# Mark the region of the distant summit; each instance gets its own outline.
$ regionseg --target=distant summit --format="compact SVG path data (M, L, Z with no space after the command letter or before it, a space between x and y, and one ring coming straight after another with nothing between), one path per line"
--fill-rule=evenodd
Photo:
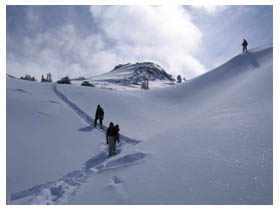
M155 87L164 87L174 85L176 80L172 76L172 75L167 73L160 65L150 62L143 62L141 63L137 63L133 64L129 63L125 64L120 64L114 67L114 69L106 73L100 75L94 76L87 78L87 80L97 87L108 89L131 89L140 88L142 84L145 80L148 80L150 87L154 88Z
M133 64L129 63L125 64L120 64L116 66L115 67L111 72L127 73L127 76L131 78L133 80L142 81L145 79L152 81L157 80L164 80L175 81L175 80L170 73L169 75L160 65L152 63L153 62L144 62L140 63Z

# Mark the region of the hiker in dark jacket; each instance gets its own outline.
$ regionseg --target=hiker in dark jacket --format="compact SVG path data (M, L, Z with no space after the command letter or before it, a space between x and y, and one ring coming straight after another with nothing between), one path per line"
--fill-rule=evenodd
M108 155L109 157L114 155L115 141L115 136L116 132L115 132L116 130L113 123L111 121L110 123L106 133L106 141L108 145L109 143L109 153Z
M249 51L247 49L248 43L246 39L243 39L243 42L241 46L243 46L243 52L247 51L245 52Z
M104 112L100 105L98 105L96 110L94 123L94 127L96 127L98 118L99 120L100 128L102 128L103 124L102 126L102 121L104 117Z

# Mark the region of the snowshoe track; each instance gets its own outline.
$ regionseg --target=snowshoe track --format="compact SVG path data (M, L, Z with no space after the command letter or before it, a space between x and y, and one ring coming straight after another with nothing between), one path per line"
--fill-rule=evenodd
M44 205L53 204L67 204L75 194L81 185L87 181L88 177L96 173L101 173L105 171L111 170L136 164L147 156L147 154L141 152L137 152L130 154L125 155L119 158L115 156L109 159L107 157L106 152L103 151L85 163L83 168L79 170L75 170L66 174L61 178L55 181L48 182L44 184L34 186L26 190L19 192L11 194L8 203L17 200L21 199L25 199L23 202L27 204L40 204Z
M37 185L25 190L11 194L8 199L7 204L13 204L13 201L20 200L21 204L41 204L45 205L54 204L67 204L75 194L81 185L87 181L88 177L96 173L101 173L105 171L111 170L136 164L147 156L147 154L140 152L135 152L121 156L121 151L130 145L134 145L140 143L141 141L130 138L120 134L120 143L117 149L117 155L114 156L108 159L106 148L98 154L86 161L83 165L81 169L71 171L62 177L54 181L47 182L43 184ZM56 95L61 99L81 117L89 126L93 126L93 119L85 112L69 99L61 92L57 88L57 84L53 84L52 88ZM103 125L104 129L95 129L105 135L107 127Z

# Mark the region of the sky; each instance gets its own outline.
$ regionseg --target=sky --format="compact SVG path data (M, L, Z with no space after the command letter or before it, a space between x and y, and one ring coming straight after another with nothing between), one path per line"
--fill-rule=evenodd
M65 76L72 78L83 76L88 77L111 71L118 64L142 62L149 61L158 64L175 77L180 74L187 79L200 75L220 65L241 52L241 44L244 37L249 43L248 49L273 44L273 6L177 6L173 5L161 6L147 6L143 5L131 6L118 6L7 6L6 13L6 35L7 43L6 54L7 73L17 77L28 74L40 80L42 74L50 72L55 80Z

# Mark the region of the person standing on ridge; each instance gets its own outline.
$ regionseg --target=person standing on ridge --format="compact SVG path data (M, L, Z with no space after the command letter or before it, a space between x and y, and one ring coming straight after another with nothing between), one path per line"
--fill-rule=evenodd
M104 112L101 106L99 105L98 105L96 110L94 123L94 127L96 127L98 118L99 120L100 127L102 130L103 124L102 126L102 121L104 117Z
M243 39L243 42L241 46L243 46L243 52L247 51L245 52L249 51L247 49L248 43L246 39Z

